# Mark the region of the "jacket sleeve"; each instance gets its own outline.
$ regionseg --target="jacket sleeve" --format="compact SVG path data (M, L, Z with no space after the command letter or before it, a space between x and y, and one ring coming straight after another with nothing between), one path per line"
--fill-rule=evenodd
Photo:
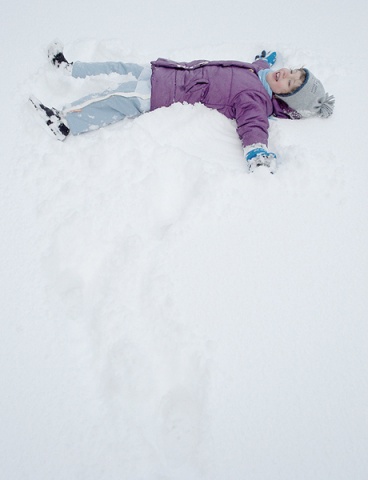
M268 144L268 129L269 125L267 111L267 107L265 104L265 99L257 92L243 92L236 100L234 106L234 117L236 121L238 134L242 141L244 147L256 143Z
M251 63L258 68L256 69L259 70L267 69L271 68L269 64L266 60L260 58Z

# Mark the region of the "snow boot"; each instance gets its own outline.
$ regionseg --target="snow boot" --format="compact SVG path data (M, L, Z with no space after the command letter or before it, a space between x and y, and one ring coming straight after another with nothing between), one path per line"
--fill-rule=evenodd
M29 99L30 102L38 114L38 118L42 119L42 125L47 127L46 130L59 140L64 141L69 134L70 130L62 116L61 112L60 112L54 108L47 107L39 101L36 97L32 95Z
M48 46L48 58L52 65L65 71L71 74L73 63L67 61L63 53L63 44L59 40L55 40Z

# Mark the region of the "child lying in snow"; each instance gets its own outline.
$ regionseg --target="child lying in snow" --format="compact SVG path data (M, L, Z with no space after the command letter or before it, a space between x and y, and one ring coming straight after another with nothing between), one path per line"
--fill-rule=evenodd
M238 133L243 144L245 158L250 171L261 165L269 167L272 173L276 167L276 155L267 149L268 137L268 117L272 115L282 118L297 119L315 115L327 118L332 114L334 106L334 97L327 94L319 80L307 69L290 70L285 68L274 71L269 68L276 62L276 52L262 52L252 64L236 61L195 61L188 63L159 59L145 67L132 63L113 62L91 63L78 62L70 63L65 58L62 45L57 41L50 45L48 52L49 59L55 67L63 69L76 78L84 78L91 75L117 73L123 75L131 74L136 80L123 82L117 89L87 96L64 107L61 111L47 107L31 95L30 100L57 139L64 141L70 132L75 135L97 129L123 119L136 117L146 112L178 102L186 102L190 104L201 103L224 114L228 118L236 120Z

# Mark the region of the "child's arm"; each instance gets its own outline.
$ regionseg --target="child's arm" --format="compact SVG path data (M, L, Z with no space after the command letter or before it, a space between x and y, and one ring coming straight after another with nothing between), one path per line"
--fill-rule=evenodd
M244 156L250 171L254 170L254 168L260 165L267 165L273 173L276 169L276 155L267 149L268 137L268 129L269 123L266 109L264 104L265 100L263 97L255 92L243 92L240 98L238 96L236 106L234 106L235 112L235 119L237 123L237 132L242 141L244 148Z
M237 125L237 132L242 142L244 147L254 144L259 143L267 145L268 141L268 132L269 124L267 112L265 105L266 101L265 97L260 94L262 93L251 91L244 91L236 97L233 107L234 111L234 115Z

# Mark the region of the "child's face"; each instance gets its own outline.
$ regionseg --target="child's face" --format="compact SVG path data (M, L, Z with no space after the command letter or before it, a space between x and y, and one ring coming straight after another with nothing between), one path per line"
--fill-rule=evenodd
M286 68L282 68L278 70L269 72L266 76L266 79L272 91L277 94L287 94L292 92L302 84L301 75L301 70L291 70Z

